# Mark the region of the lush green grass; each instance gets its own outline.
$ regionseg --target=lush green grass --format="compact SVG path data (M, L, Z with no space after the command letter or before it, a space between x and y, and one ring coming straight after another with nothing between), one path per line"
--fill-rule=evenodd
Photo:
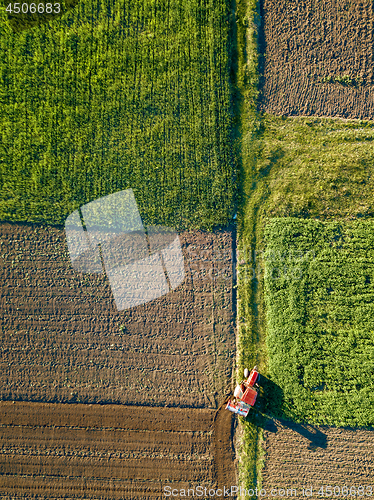
M264 342L266 333L263 281L264 263L262 257L266 242L264 233L266 225L273 217L297 217L302 219L339 220L372 219L374 209L374 122L321 118L288 118L265 115L257 118L251 134L243 135L243 150L247 152L242 165L243 189L240 222L241 244L239 258L239 274L242 278L239 291L241 307L239 313L242 323L242 351L254 359L253 351L256 344L258 362L261 358L264 364L263 369L266 374L265 360L267 356Z
M179 227L211 227L229 222L234 210L235 160L232 131L232 103L229 78L231 61L230 4L225 0L189 0L182 2L175 0L89 0L79 4L60 18L28 30L11 32L3 11L0 21L0 220L62 223L67 215L82 204L113 192L132 187L146 222L161 222Z
M265 300L267 308L267 341L269 352L269 370L272 379L283 391L283 413L298 420L305 419L315 423L360 426L374 425L373 407L374 403L374 221L326 222L288 218L279 219L275 218L266 226L265 235L267 246L265 256Z

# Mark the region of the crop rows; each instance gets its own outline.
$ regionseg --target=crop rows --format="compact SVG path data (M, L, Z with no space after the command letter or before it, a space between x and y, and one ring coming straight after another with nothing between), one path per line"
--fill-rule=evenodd
M189 484L201 484L207 487L212 484L223 485L227 478L232 478L233 464L228 444L231 424L231 414L227 416L225 411L223 425L219 425L221 414L217 415L215 411L190 409L189 413L177 408L147 408L136 406L106 405L67 405L0 402L1 423L0 430L0 498L63 498L114 499L165 498L163 492L165 485L171 485L175 488L187 488ZM217 433L220 441L217 445Z
M372 61L373 55L373 3L366 0L323 0L317 4L312 0L305 0L302 4L286 1L264 0L262 4L263 11L264 43L266 54L263 67L262 94L260 108L270 114L281 116L314 116L337 117L353 119L374 119L373 81Z
M267 313L269 368L273 382L278 385L283 401L282 409L288 415L300 420L307 418L310 422L338 425L373 425L374 384L373 380L374 370L374 226L372 221L350 222L320 222L315 220L285 219L274 218L266 227L265 234L267 245L265 256L265 294ZM279 406L280 401L273 400L273 405Z
M306 497L302 490L308 488L308 497L313 499L330 498L342 499L367 498L372 496L373 458L374 448L373 444L374 434L372 429L353 429L322 426L318 427L286 421L271 420L268 427L265 431L264 450L266 454L266 461L262 474L262 488L269 492L275 490L271 497L277 500L285 496L279 493L281 489L288 490L294 489L293 496L294 500Z
M3 18L0 39L0 126L1 130L0 169L2 188L0 203L0 218L4 220L62 223L69 213L84 203L122 189L133 188L144 220L161 222L176 226L210 227L227 222L232 217L234 168L231 134L232 127L229 76L229 4L224 0L154 1L141 0L133 1L91 0L80 4L60 18L29 30L10 32Z
M187 407L218 407L227 391L235 346L232 291L233 276L231 264L232 234L222 231L213 234L201 231L180 233L180 237L185 259L186 278L183 284L171 293L148 303L121 312L116 309L109 282L105 276L79 273L73 270L69 260L63 231L57 228L3 223L0 227L0 266L4 269L0 279L1 343L0 349L1 383L0 398L10 400L100 403L109 402L128 404L161 405L166 404ZM222 269L230 271L227 277L217 276ZM192 272L196 270L205 272L206 278Z

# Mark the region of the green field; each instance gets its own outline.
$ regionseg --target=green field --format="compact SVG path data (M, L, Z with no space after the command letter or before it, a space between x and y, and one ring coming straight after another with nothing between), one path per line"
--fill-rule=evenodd
M119 190L132 188L146 222L161 222L180 227L211 227L229 222L234 213L235 160L230 73L232 42L230 37L229 4L226 0L211 1L121 0L91 0L82 2L57 19L30 29L11 31L3 10L0 25L0 219L61 224L68 214L84 203Z
M265 237L268 245L264 256L265 266L265 298L267 313L267 342L269 354L269 370L272 380L283 392L283 411L288 417L323 424L362 426L374 425L373 409L374 405L374 221L358 221L342 223L284 218L274 219L266 226Z
M273 245L269 228L273 228L273 220L299 220L301 224L328 222L345 225L357 221L368 222L372 219L374 211L374 123L369 121L298 117L288 118L265 115L258 118L259 125L249 137L246 147L249 153L243 166L243 200L239 229L241 236L239 262L240 325L242 364L259 363L264 374L270 376L272 383L277 383L274 377L275 352L265 340L271 333L268 321L269 309L273 297L264 282L264 272L270 261L264 258L266 250ZM318 423L349 421L346 414L314 410L304 405L292 410L283 405L281 414L316 421L318 411ZM279 401L272 400L275 387L270 382L265 386L264 409L279 414ZM364 297L358 297L350 306L353 315L364 305ZM368 422L367 412L365 417L358 415L352 417L352 422ZM299 282L295 285L301 300L307 301ZM353 282L340 277L348 294ZM360 249L351 247L350 258L359 255ZM292 245L286 238L278 250L284 252L283 245ZM282 383L288 387L294 383L290 380ZM313 265L314 260L306 261L303 265ZM368 348L366 355L370 357L372 351Z
M265 227L275 217L310 219L329 221L371 220L374 214L374 122L370 121L299 117L291 118L256 115L242 137L243 162L241 172L241 185L239 219L240 244L239 249L240 304L239 315L243 320L241 324L241 348L243 364L260 361L253 355L254 351L263 359L265 368L266 349L264 343L266 328L264 321L263 280L263 267L262 256L266 246ZM253 303L257 303L255 314L253 310Z

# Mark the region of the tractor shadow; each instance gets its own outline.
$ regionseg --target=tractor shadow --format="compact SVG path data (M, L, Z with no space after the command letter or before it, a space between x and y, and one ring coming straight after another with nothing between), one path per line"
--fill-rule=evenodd
M283 391L279 386L269 379L261 375L260 385L261 387L256 409L257 410L248 416L251 421L268 432L276 433L281 428L287 428L301 435L309 441L307 448L312 451L319 449L325 449L327 446L327 435L321 431L319 427L306 423L297 423L293 421L285 419L284 415L282 411L283 395Z
M258 401L258 410L262 413L273 415L279 417L283 417L282 408L284 399L284 395L283 391L280 386L279 386L271 380L261 374L259 383L260 389Z
M313 425L305 423L296 423L291 421L283 420L276 420L268 416L266 419L265 425L263 425L264 430L274 433L277 432L279 427L283 428L287 428L297 433L302 436L309 441L307 447L307 449L311 451L315 451L318 449L327 449L327 435L324 433L317 427Z

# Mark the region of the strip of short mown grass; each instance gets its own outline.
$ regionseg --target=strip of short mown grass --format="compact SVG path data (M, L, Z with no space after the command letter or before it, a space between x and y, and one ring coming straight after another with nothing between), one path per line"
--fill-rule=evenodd
M177 1L155 0L91 0L82 2L59 18L33 28L12 32L2 9L0 21L0 220L38 222L60 224L76 208L92 200L123 189L132 188L142 215L147 223L163 223L180 228L191 227L210 228L228 223L234 214L235 154L233 143L232 102L230 76L232 42L230 38L230 3L226 0L202 2L198 0Z
M256 290L252 287L253 282L247 280L247 266L241 264L249 249L255 248L254 218L247 219L248 205L253 195L253 175L256 164L254 150L257 145L257 138L260 122L257 112L257 103L259 79L258 62L258 42L260 23L259 6L257 0L238 0L236 4L237 9L236 13L237 41L238 52L237 56L238 64L236 75L240 98L238 99L240 120L239 124L241 153L240 160L238 192L238 263L237 284L238 288L237 313L237 326L238 330L237 347L237 368L236 379L241 382L244 367L252 368L256 363L262 371L263 359L259 354L259 348L254 316L254 309L256 298ZM239 418L240 422L239 434L239 483L245 490L257 488L260 484L261 452L261 431L256 416L253 412L248 419Z
M373 406L374 399L374 221L326 222L288 218L274 218L265 228L266 251L264 255L265 266L264 289L267 314L267 339L270 377L283 393L283 403L281 408L274 407L273 411L282 410L285 415L299 421L306 420L318 424L361 426L374 426Z
M373 175L374 145L374 122L370 121L321 118L288 118L265 115L261 123L261 131L258 137L257 157L255 171L262 194L262 201L259 211L260 217L293 216L304 218L313 217L326 220L338 218L345 219L373 217L374 213L374 179Z

